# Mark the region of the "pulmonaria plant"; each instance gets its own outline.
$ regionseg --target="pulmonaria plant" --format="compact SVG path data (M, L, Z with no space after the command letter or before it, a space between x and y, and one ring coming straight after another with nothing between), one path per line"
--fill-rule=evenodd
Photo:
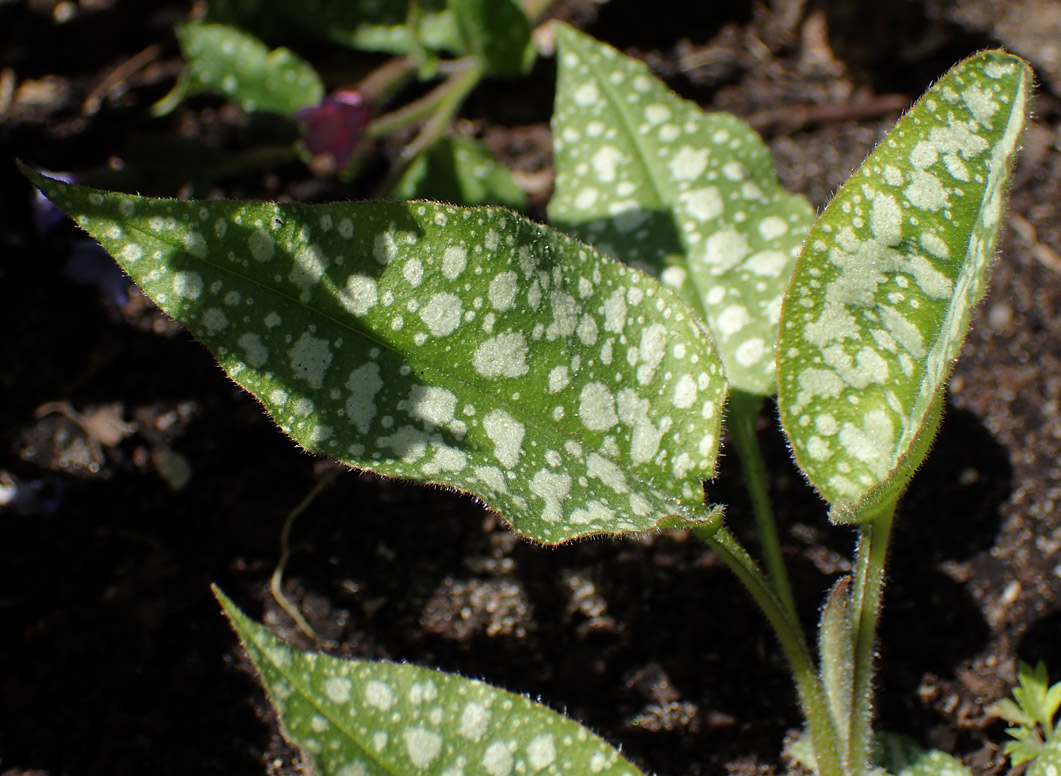
M455 167L433 165L434 174L424 177L425 156L439 145L466 97L485 76L516 77L527 72L536 57L531 38L532 20L544 9L541 0L399 0L345 3L316 0L294 3L283 0L213 0L201 5L202 17L177 26L176 33L186 65L172 90L152 108L156 116L170 113L185 99L204 92L223 96L248 113L269 112L296 120L302 135L301 150L308 152L316 173L348 173L363 135L377 137L419 125L418 133L403 147L383 190L386 194L410 192L428 196L443 184L458 184L469 175L477 176L482 202L516 207L526 204L510 190L517 187L509 171L494 160L484 145L465 137L462 144L475 146L466 164L458 153ZM359 51L394 54L352 87L341 87L326 95L324 81L310 63L283 45L272 49L266 41L293 39L304 43L318 39ZM442 84L369 123L369 106L378 114L414 76L427 82L443 76Z
M773 627L791 668L807 732L792 754L822 776L861 776L881 767L897 774L963 773L955 758L871 730L873 656L888 537L897 500L923 459L939 424L945 384L994 257L1010 173L1028 112L1031 72L1022 60L997 50L978 54L952 69L899 121L816 221L807 201L780 188L763 141L732 116L706 113L671 93L641 64L564 26L557 27L559 78L554 126L557 181L548 228L501 209L455 207L423 201L320 205L157 200L70 186L27 171L29 177L107 249L158 306L187 325L234 380L256 396L284 431L306 448L381 474L443 484L475 494L530 540L550 544L585 536L684 526L713 547L746 587ZM408 666L346 661L296 652L252 623L221 597L291 736L321 774L637 774L637 769L589 731L535 704L460 677ZM829 505L832 520L853 525L859 537L851 574L836 580L824 606L815 655L798 622L760 464L753 424L764 399L777 392L783 428L801 471ZM703 485L714 473L724 407L748 479L764 556L764 572L723 525L721 507L705 504Z

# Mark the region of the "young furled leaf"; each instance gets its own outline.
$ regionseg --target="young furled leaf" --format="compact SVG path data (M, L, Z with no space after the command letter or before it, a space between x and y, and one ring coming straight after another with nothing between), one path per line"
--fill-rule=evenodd
M1027 115L1032 75L1020 58L990 50L963 61L939 80L886 137L837 194L809 235L784 301L779 346L779 400L782 422L800 467L831 506L834 521L857 521L862 508L897 496L922 460L936 431L944 385L964 339L972 308L983 294L1000 227L1010 173Z
M549 544L584 535L645 530L670 517L708 522L714 513L703 502L702 478L710 478L715 463L726 380L709 338L677 297L651 279L563 235L502 209L464 209L424 202L320 205L156 200L71 186L27 173L41 189L104 245L149 296L208 346L233 380L257 396L284 431L305 447L384 475L447 484L479 495L522 534Z
M549 205L550 222L585 239L604 253L657 275L702 315L714 337L732 386L755 395L770 395L775 389L774 349L781 298L798 253L815 214L806 199L780 188L768 149L754 132L731 114L707 113L672 92L642 64L587 36L557 24L559 78L553 122L556 187Z
M182 53L188 62L174 89L153 107L156 116L170 112L186 97L203 92L220 94L234 101L248 112L261 111L293 116L298 110L320 102L323 95L323 85L313 67L286 48L269 49L262 41L239 29L225 25L193 22L179 26L178 32Z
M411 665L348 660L297 651L243 614L231 601L215 588L215 594L254 664L278 714L286 737L300 748L319 776L416 776L427 773L454 776L458 774L569 776L642 776L640 772L613 747L576 722L528 699L460 676Z

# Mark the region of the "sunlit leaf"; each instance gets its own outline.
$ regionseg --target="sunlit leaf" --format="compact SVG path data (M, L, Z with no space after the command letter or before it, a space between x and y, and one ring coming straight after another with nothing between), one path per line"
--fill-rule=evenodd
M462 205L502 205L518 210L524 210L527 205L526 196L509 170L498 162L483 145L469 138L445 138L435 144L412 165L395 187L394 196L403 199L421 198Z
M569 776L640 776L640 772L613 747L576 722L522 696L452 674L404 664L343 660L326 655L298 652L247 617L215 587L215 593L254 664L279 715L286 737L298 746L319 776L415 776L426 773L454 776L458 774Z
M306 62L287 48L270 49L257 38L239 29L225 25L193 22L178 27L178 34L182 52L187 64L173 91L154 107L155 114L169 113L181 100L198 93L207 92L222 95L237 103L246 111L263 111L292 116L300 109L319 102L323 95L323 86L315 70Z
M191 329L235 381L258 397L283 430L305 447L385 475L448 484L480 496L518 531L541 542L557 542L582 535L643 530L670 516L706 521L701 480L713 474L725 388L724 374L709 339L678 298L647 276L601 256L583 244L502 209L462 209L426 202L319 205L157 200L75 187L30 174L35 183L108 250L154 302Z
M869 493L903 488L913 471L904 459L922 457L935 430L941 393L966 333L972 308L983 295L1005 204L1007 186L1028 110L1031 73L1024 61L1000 51L984 52L957 65L935 85L896 126L836 196L810 234L784 302L779 349L779 398L782 421L801 469L832 506L834 520L858 519L856 508Z
M563 25L557 25L559 78L553 124L556 189L549 206L550 222L589 241L604 253L653 273L690 303L708 322L733 387L763 396L775 391L774 353L781 296L815 213L805 199L780 188L768 149L751 129L730 114L708 113L675 95L641 63Z
M1061 772L1061 738L1057 738L1043 745L1027 771L1027 776L1055 776Z

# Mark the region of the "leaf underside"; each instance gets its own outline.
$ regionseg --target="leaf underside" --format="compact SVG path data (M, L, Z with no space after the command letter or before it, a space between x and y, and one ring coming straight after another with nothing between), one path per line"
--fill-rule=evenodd
M712 476L726 381L710 340L678 298L645 275L601 256L585 245L502 209L462 209L425 202L318 205L157 200L75 187L30 174L34 182L110 252L156 304L189 327L236 382L256 396L284 431L306 448L381 474L449 485L479 496L525 536L550 544L585 535L646 530L667 517L703 521L715 516L703 503L702 479Z
M564 25L557 25L559 76L553 126L556 187L549 205L550 222L588 241L603 252L658 276L685 299L708 323L733 387L761 396L775 392L774 354L781 298L815 211L803 197L786 191L778 183L770 153L756 133L732 115L706 112L674 94L642 63Z
M900 465L909 458L922 458L936 429L942 392L964 338L974 304L982 297L1001 222L1010 172L1026 119L1032 73L1021 59L995 50L979 54L955 66L910 110L837 194L809 236L784 301L778 352L779 400L782 422L801 469L833 508L833 519L849 519L868 494L903 488L916 467Z
M343 660L325 655L297 651L248 618L215 588L215 593L255 665L280 718L286 737L298 746L320 776L413 776L426 773L454 776L461 773L481 773L490 776L517 774L549 776L641 776L640 772L613 747L577 723L528 699L464 677L411 665Z

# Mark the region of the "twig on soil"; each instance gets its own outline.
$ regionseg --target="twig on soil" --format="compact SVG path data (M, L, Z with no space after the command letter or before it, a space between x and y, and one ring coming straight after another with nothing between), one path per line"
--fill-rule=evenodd
M775 128L778 134L787 134L812 125L871 119L900 113L910 105L908 96L897 94L888 94L873 97L856 102L785 106L781 106L756 112L744 118L746 122L753 128L762 133L768 128Z
M152 44L127 59L106 74L103 78L88 94L82 104L82 114L88 116L96 113L100 108L105 97L119 85L137 72L143 69L157 59L161 51L160 47L156 44Z
M1009 217L1009 223L1013 230L1029 245L1033 257L1049 270L1061 274L1061 258L1053 249L1039 241L1037 231L1034 225L1024 217L1012 211Z
M283 574L291 554L290 543L290 533L294 522L334 480L341 470L333 469L322 477L299 503L288 513L280 534L280 557L270 580L270 592L280 607L289 615L304 634L315 641L319 642L319 636L302 614L295 603L288 598L282 591Z

